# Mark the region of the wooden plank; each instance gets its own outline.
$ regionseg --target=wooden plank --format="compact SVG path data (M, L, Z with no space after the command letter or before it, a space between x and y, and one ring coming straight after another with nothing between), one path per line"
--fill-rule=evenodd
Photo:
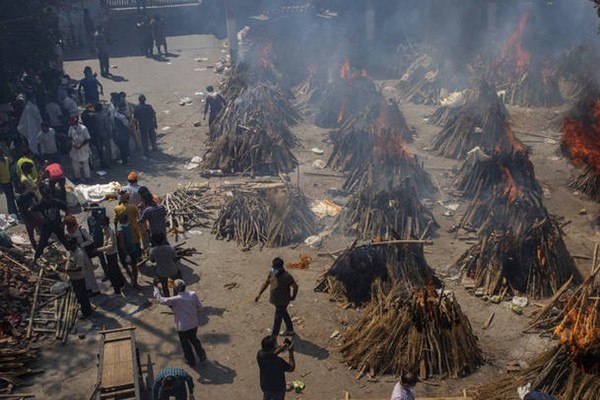
M114 328L116 329L107 330L103 330L98 333L102 334L107 334L126 331L131 331L136 329L136 326L127 326L129 327Z

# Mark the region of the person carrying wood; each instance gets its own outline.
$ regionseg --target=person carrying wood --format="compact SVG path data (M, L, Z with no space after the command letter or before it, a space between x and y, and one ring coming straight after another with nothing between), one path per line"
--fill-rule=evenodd
M400 381L395 384L390 400L415 400L415 396L414 389L416 384L419 380L417 376L411 372L406 372L406 371L402 373Z
M284 261L278 257L272 260L272 267L266 280L261 287L259 292L254 301L258 302L263 292L270 286L270 301L275 307L274 321L272 331L273 336L279 335L282 319L286 325L286 330L280 335L285 336L294 336L293 323L287 309L290 302L295 300L298 292L298 286L292 275L287 272L284 268Z
M85 264L89 261L84 251L79 247L75 238L70 238L65 245L70 254L67 262L65 265L65 270L70 280L72 288L77 300L81 307L82 319L89 317L94 312L90 303L86 287L84 272Z

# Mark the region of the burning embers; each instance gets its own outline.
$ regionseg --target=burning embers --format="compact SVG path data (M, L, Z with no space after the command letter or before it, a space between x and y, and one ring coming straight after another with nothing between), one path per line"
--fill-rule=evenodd
M575 165L581 165L587 167L581 175L570 182L569 186L584 193L596 201L600 201L600 96L598 90L584 96L572 110L568 116L564 118L561 124L562 135L561 142L561 147Z

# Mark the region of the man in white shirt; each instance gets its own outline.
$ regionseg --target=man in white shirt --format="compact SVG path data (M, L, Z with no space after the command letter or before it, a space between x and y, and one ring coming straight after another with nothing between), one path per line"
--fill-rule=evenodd
M55 136L55 130L49 126L43 121L41 125L41 130L37 136L37 140L38 154L43 158L41 159L54 162L58 162L57 151L58 151Z
M73 176L75 180L79 180L81 177L81 172L83 169L83 176L84 180L89 180L91 177L89 161L90 155L90 149L89 144L91 137L86 127L80 123L78 117L72 117L70 120L70 127L68 133L68 138L70 139L72 147L70 153L73 169Z
M415 400L414 388L419 380L417 376L410 372L403 372L400 381L395 384L390 400Z

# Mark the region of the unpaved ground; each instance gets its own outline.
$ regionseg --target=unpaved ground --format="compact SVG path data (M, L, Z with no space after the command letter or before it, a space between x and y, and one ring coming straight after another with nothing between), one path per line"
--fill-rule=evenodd
M156 371L167 366L183 367L197 380L196 399L247 399L260 397L255 356L261 338L269 332L273 310L265 296L257 305L253 299L275 256L294 262L304 253L314 257L309 269L291 271L300 284L300 294L289 311L296 320L297 370L288 377L303 380L307 386L302 395L289 394L288 398L326 400L341 398L344 390L349 390L354 397L388 397L396 377L386 376L375 382L355 379L356 372L341 363L335 340L329 336L361 311L343 310L329 301L326 294L312 292L319 274L331 264L331 258L321 257L302 244L295 248L267 249L242 252L234 243L215 240L206 228L201 235L189 235L187 243L204 253L196 259L200 266L186 266L183 272L192 289L198 292L207 309L207 319L199 331L210 360L193 369L184 365L170 311L166 308L152 303L150 278L142 277L143 289L140 294L128 288L124 299L107 294L92 298L98 312L91 320L76 323L76 332L65 346L48 341L43 347L42 365L46 372L37 376L28 391L43 399L86 399L96 381L99 341L98 330L132 324L137 326L136 338L143 359L150 353ZM129 168L142 172L141 182L160 195L174 189L178 182L201 181L197 171L187 171L182 166L194 156L203 154L206 126L194 128L192 124L199 119L200 97L193 94L208 85L217 83L220 77L205 68L207 63L194 61L199 57L208 57L210 63L223 55L223 45L211 36L183 36L169 39L169 48L177 57L161 62L139 57L124 57L110 60L119 68L110 70L126 79L120 83L102 79L106 93L125 90L133 102L142 91L158 112L161 153L146 161L135 155L131 168L114 167L105 180L124 180ZM527 359L550 344L534 335L522 335L533 307L527 308L523 317L510 313L505 304L491 305L467 295L455 282L447 281L448 287L455 290L489 362L474 374L461 380L434 381L435 385L421 384L418 388L419 395L451 395L503 373L506 363ZM596 237L590 225L591 218L599 208L593 202L573 195L566 185L573 168L564 160L555 158L557 145L536 137L519 135L531 148L537 176L550 195L545 201L551 212L573 222L566 226L568 248L573 254L589 256ZM302 147L293 150L301 163L300 184L310 199L332 198L326 191L332 187L340 187L343 181L337 178L308 176L303 171L314 171L311 162L318 158L325 160L333 147L325 141L328 132L306 124L293 129L302 141ZM437 129L423 121L433 108L403 103L402 109L410 125L416 128L419 136L410 148L419 155L442 190L438 200L446 203L457 201L444 193L450 186L454 161L431 156L425 151ZM433 246L426 246L427 261L441 273L469 246L447 231L453 220L441 215L445 208L436 203L434 211L441 228ZM557 139L556 115L566 109L532 110L511 108L515 131L538 133ZM335 250L350 244L353 238L329 237L324 240L324 250ZM65 62L66 71L78 77L86 64L97 67L96 60ZM496 313L491 329L484 331L481 327L492 311ZM392 82L380 82L389 97L395 95ZM185 96L193 98L193 105L179 106L177 101ZM589 270L590 261L578 258L582 270ZM326 151L322 157L309 151L314 146ZM237 282L239 287L228 291L223 284ZM587 215L576 214L581 207L589 210ZM211 184L219 185L220 179L210 179ZM78 334L85 334L85 339L78 339Z

